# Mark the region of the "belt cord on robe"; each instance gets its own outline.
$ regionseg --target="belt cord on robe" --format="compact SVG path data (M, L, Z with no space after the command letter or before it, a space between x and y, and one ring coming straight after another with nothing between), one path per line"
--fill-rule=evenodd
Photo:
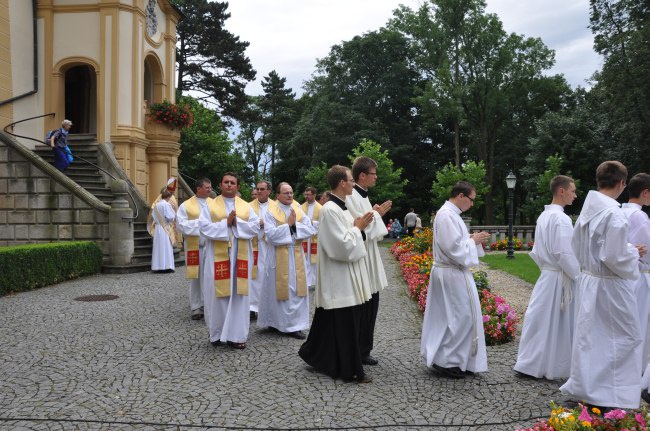
M544 270L556 272L561 272L563 277L562 282L562 293L560 307L561 311L565 311L567 306L573 301L574 297L572 287L572 281L568 275L560 268L547 266L542 266L541 268L542 272Z
M598 278L607 279L620 279L621 277L614 275L608 275L592 273L592 272L582 269L581 272L588 275Z

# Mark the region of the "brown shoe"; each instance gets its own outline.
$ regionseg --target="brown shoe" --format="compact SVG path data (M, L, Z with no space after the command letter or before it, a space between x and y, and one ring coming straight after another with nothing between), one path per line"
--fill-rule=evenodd
M228 341L227 344L229 346L236 349L244 349L246 348L246 344L245 342L241 343L239 343Z
M358 384L363 384L370 383L373 381L371 377L366 374L356 378L358 379L356 380Z

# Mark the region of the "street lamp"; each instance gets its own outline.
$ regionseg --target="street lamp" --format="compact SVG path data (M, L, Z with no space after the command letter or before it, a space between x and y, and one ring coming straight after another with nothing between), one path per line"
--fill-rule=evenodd
M511 170L505 180L508 189L509 205L509 222L508 233L507 254L506 259L514 259L513 236L513 220L514 216L513 209L513 193L516 183L517 179Z

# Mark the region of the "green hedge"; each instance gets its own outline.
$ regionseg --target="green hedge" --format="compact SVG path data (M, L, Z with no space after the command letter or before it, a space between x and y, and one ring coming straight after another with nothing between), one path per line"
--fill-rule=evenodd
M66 242L4 247L0 247L0 296L12 292L25 291L57 283L62 281L96 273L101 270L102 258L102 252L98 245L92 242L82 241Z

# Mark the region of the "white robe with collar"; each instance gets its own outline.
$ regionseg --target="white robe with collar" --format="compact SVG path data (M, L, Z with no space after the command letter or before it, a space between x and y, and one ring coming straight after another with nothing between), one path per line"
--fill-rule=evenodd
M257 277L253 280L249 286L249 293L250 311L257 312L259 311L260 292L266 287L268 278L267 271L267 262L270 245L264 233L264 229L260 229L257 236L258 240L258 250L257 273ZM259 218L263 220L264 218L264 214L267 212L270 199L265 202L260 204L260 211Z
M348 210L344 210L332 201L328 201L321 209L320 214L319 235L317 257L317 272L315 306L330 309L349 307L362 304L371 299L371 293L369 289L368 271L365 259L367 255L361 232L354 224L354 219Z
M478 257L484 254L482 247L472 240L465 224L460 216L461 210L448 200L437 213L434 223L434 241L433 246L435 263L431 271L424 317L421 342L421 353L427 366L437 365L445 368L458 367L463 371L480 372L487 371L487 356L480 303L474 280L469 268L479 264Z
M542 272L535 285L526 311L515 370L535 377L549 379L568 378L570 373L572 344L574 325L574 306L573 295L575 291L575 284L580 274L580 267L571 247L573 228L570 218L565 214L562 205L547 205L537 220L534 245L530 255ZM562 310L563 292L565 305Z
M204 307L203 290L201 286L201 272L206 264L206 252L205 254L206 239L201 235L199 222L202 220L206 222L210 220L210 213L208 207L208 198L200 198L196 197L200 209L199 218L191 220L188 217L184 202L180 206L177 213L176 223L177 229L183 234L184 240L185 260L187 263L187 249L188 251L186 236L199 236L199 277L195 279L191 279L188 289L191 310L196 310Z
M307 282L308 286L315 286L316 282L317 264L315 263L311 263L311 235L307 241L307 253L305 253L305 259L307 274ZM310 218L314 232L312 236L318 234L319 221L313 219L313 213L316 206L317 202L307 205L307 216Z
M249 302L249 295L237 295L237 274L236 267L238 243L237 238L248 240L248 282L250 287L253 264L253 252L250 239L259 234L259 218L251 207L248 220L244 220L238 217L234 227L227 227L227 217L218 222L207 221L201 220L201 234L206 238L206 245L205 249L206 261L211 263L204 266L201 274L203 291L205 302L205 320L209 330L211 343L218 340L224 342L245 343L248 337L250 317ZM217 298L214 283L214 241L231 242L230 261L231 280L230 281L231 293L230 297ZM235 198L224 198L227 215L235 209Z
M628 222L617 201L597 191L589 191L580 215L575 225L572 246L582 270L578 283L577 309L570 378L559 390L587 403L603 406L623 408L638 408L640 400L641 351L642 347L634 284L639 277L638 252L628 241Z
M162 200L156 204L155 210L152 210L152 216L155 223L155 227L153 241L151 270L155 271L158 270L175 269L174 255L173 246L170 237L162 226L162 222L172 224L172 229L176 229L173 223L176 215L171 205L166 200ZM165 220L159 220L156 214L160 215Z
M388 284L379 249L378 242L382 240L388 233L385 225L381 217L378 212L373 210L371 203L367 197L364 198L355 188L350 196L346 198L346 206L353 218L361 217L369 211L373 212L373 220L364 230L366 237L365 245L368 255L366 260L368 265L371 293L374 294L382 291Z
M647 389L650 385L650 254L647 254L639 260L640 276L636 284L636 289L637 307L639 311L641 338L643 340L642 359L642 365L645 369L642 385L642 389ZM629 224L628 239L631 244L638 245L644 245L650 251L650 219L646 213L642 211L642 207L635 203L626 203L622 205L623 212L627 217Z
M312 226L311 221L304 213L300 222L295 222L296 234L292 233L288 224L279 225L271 213L267 211L264 216L264 230L269 246L269 251L266 262L267 274L267 282L260 294L260 303L257 324L259 328L272 327L286 333L304 330L309 328L309 296L307 286L303 286L307 292L306 296L297 296L297 287L296 264L305 266L305 261L301 241L314 235L315 231ZM289 252L289 300L276 300L276 259L275 248L279 246L288 246ZM272 205L277 204L288 218L291 206L277 202ZM294 247L298 247L301 258L299 263L295 261Z

